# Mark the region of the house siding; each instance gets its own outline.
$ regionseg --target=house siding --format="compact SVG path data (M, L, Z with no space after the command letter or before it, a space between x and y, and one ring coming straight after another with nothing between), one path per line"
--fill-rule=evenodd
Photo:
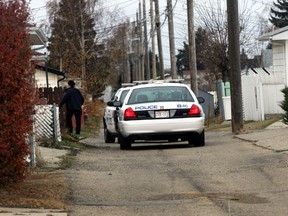
M288 50L288 40L286 40L285 43L285 55L284 57L286 61L285 62L284 78L284 83L287 88L288 85L288 65L287 61L288 61L287 57L288 55L287 56Z
M276 73L283 73L284 75L285 67L285 47L282 45L273 45L273 72Z
M36 69L35 77L36 85L39 88L47 87L46 76L46 72L38 69ZM58 76L56 74L48 73L49 87L51 87L53 88L58 86Z

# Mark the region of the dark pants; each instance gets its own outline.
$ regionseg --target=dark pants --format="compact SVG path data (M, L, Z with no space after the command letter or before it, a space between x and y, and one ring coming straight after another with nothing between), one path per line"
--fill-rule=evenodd
M67 110L67 127L69 132L71 133L73 132L73 128L72 119L73 115L75 116L76 124L76 134L80 134L81 126L81 120L82 110Z

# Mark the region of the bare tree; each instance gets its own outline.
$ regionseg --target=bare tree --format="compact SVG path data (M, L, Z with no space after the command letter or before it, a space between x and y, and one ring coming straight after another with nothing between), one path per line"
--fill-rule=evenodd
M228 54L228 27L227 18L226 1L218 0L216 6L214 1L208 0L205 5L197 5L195 8L195 19L198 24L205 33L208 38L206 45L203 50L198 50L199 57L206 67L215 73L216 77L221 74L223 81L229 81ZM239 20L240 24L240 46L248 51L252 41L255 37L254 28L257 24L254 22L249 22L249 17L251 17L251 11L248 6L247 1L242 1L242 6L240 10Z

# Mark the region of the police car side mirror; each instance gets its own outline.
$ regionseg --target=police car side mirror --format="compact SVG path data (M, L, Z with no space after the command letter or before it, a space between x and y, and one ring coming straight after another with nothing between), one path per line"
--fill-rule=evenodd
M112 100L107 102L107 106L115 106L113 105L114 101Z
M199 103L201 104L205 102L205 99L202 97L197 97Z
M114 107L121 107L122 106L122 102L120 101L114 101L113 104Z

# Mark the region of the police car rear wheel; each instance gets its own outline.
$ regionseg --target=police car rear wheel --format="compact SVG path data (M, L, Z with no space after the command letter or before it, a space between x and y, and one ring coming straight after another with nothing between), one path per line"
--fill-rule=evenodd
M195 145L193 146L198 147L205 146L205 134L204 129L200 134L196 133L193 133L189 139L188 140L188 144L191 145Z
M124 150L132 148L131 147L131 140L128 138L123 137L121 133L118 133L118 140L120 144L120 149Z
M104 126L104 139L105 143L115 143L115 136L114 136L108 131L107 127Z

